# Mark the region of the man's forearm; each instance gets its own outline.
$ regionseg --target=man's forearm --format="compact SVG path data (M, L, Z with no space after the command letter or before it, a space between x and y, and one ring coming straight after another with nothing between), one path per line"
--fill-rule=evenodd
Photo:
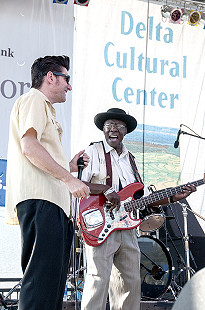
M103 194L109 187L110 189L110 186L102 184L98 184L86 182L83 181L90 189L92 195L96 195Z
M64 182L66 182L73 178L73 176L64 168L57 163L51 156L44 147L40 144L38 140L34 138L23 138L21 142L22 150L23 153L33 165L45 172L60 180Z

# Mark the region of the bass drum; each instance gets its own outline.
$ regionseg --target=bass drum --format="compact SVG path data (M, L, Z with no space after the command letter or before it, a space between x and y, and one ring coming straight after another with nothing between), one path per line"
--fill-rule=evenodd
M142 299L153 299L161 297L165 293L169 287L172 277L172 267L173 265L171 257L165 245L160 240L155 238L151 236L143 236L138 237L138 242L141 252L141 263L140 267L141 283L141 295Z

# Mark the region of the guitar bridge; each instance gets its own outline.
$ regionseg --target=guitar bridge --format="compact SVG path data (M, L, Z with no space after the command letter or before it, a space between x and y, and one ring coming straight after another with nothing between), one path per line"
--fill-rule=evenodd
M93 210L89 210L82 213L82 215L85 225L87 229L88 230L92 230L96 228L97 227L101 226L104 222L103 216L102 216L101 212L97 209L91 209Z

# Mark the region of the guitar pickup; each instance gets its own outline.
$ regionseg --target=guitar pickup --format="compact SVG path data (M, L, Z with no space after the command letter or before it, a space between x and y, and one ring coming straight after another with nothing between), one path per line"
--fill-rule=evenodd
M88 230L92 230L99 226L101 226L104 222L103 217L101 213L98 209L92 209L94 210L89 210L82 213L82 215L85 225Z
M120 218L120 221L122 221L128 217L128 215L123 216L125 217Z
M111 211L110 214L111 219L114 220L115 218L113 211Z

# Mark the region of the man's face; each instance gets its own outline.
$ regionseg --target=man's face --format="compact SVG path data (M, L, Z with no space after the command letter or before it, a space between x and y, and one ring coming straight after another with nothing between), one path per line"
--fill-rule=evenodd
M54 78L56 79L54 88L55 94L55 102L61 103L66 101L66 95L67 91L71 91L72 89L71 85L67 82L67 78L65 76L55 75L54 73ZM63 75L68 75L68 71L63 67L60 73L65 74Z
M127 132L126 124L122 121L114 119L110 119L110 120L105 121L104 125L103 130L105 137L106 140L109 145L115 149L116 149L120 146L123 139Z

